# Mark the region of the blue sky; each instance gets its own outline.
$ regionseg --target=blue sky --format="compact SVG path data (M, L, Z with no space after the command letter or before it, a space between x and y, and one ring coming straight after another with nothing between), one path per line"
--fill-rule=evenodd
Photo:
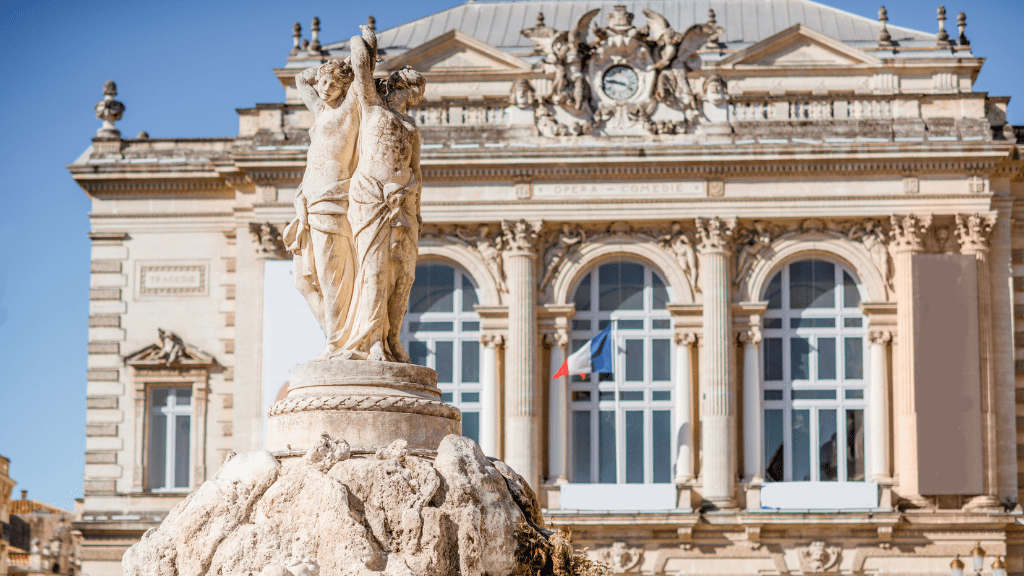
M380 2L199 2L195 1L121 2L0 1L0 148L0 444L0 454L12 459L11 474L29 497L70 509L81 494L84 448L86 355L89 275L88 200L63 167L83 153L100 124L92 112L107 79L115 79L127 111L118 127L128 138L145 129L152 137L231 136L237 134L236 108L283 100L283 92L271 69L283 65L291 44L291 25L299 20L308 36L309 23L314 14L322 19L322 43L348 38L371 12L381 30L456 4L457 0L388 0ZM974 54L988 58L975 89L1024 99L1019 33L1024 27L1024 11L1017 0L963 1L946 5L955 32L955 14L965 9ZM889 0L890 24L934 32L937 2ZM849 0L824 0L826 4L875 19L878 3ZM1010 122L1024 125L1024 102L1010 104Z

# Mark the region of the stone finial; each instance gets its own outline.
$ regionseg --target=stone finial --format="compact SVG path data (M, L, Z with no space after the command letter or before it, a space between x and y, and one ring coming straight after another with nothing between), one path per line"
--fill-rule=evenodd
M114 99L117 94L117 90L116 83L112 80L108 80L104 85L103 91L104 99L99 102L95 105L95 112L97 119L100 119L103 123L102 127L97 130L96 138L105 139L120 139L121 135L120 131L115 128L115 122L122 118L125 108L123 103Z
M705 26L713 32L705 44L705 49L718 50L724 47L720 41L720 36L724 31L722 27L718 26L715 11L709 8L707 15L708 20Z
M290 56L295 56L299 54L302 32L302 28L300 23L296 22L293 26L293 47L289 53Z
M937 10L938 29L937 38L937 42L940 46L950 44L950 37L945 29L946 11L944 6L940 5Z
M321 44L319 43L320 21L318 17L313 17L310 30L311 32L311 38L308 47L308 53L312 56L317 56L321 55Z
M880 31L877 38L878 43L880 47L890 47L893 45L891 36L887 29L887 23L888 19L886 7L880 6L878 13L878 19L881 25Z
M367 19L366 27L367 26L371 31L376 31L376 21L374 16L373 15L369 15Z
M966 21L966 16L965 12L959 12L957 19L957 24L959 31L958 41L959 45L964 46L969 46L970 42L965 35Z
M150 138L150 137L147 131L143 130L137 134L136 139L145 140Z

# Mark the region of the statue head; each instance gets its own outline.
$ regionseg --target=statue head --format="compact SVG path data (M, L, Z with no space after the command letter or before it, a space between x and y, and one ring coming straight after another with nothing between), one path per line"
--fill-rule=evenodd
M318 67L315 76L317 93L323 102L332 105L344 99L354 78L353 72L349 63L343 60L333 59Z
M535 99L535 91L529 80L524 78L519 78L514 81L511 92L510 99L511 104L521 109L525 109L533 106Z
M725 103L727 98L727 88L724 79L718 75L714 75L707 79L704 84L704 92L706 101L715 106L719 106Z
M416 106L424 100L426 81L424 77L409 66L405 66L391 74L387 81L387 91L386 102L390 107L402 109Z

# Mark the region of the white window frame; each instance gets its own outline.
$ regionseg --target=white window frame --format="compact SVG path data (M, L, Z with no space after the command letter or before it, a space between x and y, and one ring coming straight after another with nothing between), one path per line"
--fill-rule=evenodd
M454 271L453 312L418 312L408 311L403 322L402 343L408 353L413 342L425 342L427 349L426 367L437 369L437 342L452 342L452 383L439 382L438 386L442 393L442 400L453 404L464 413L478 413L478 423L482 413L481 397L483 393L483 347L481 343L481 319L476 311L463 311L464 278L474 291L479 302L479 288L471 275L460 267L450 262L435 260L420 260L416 266L444 266ZM462 343L471 341L477 346L478 373L476 382L462 382ZM418 324L427 322L451 322L453 327L452 331L411 330Z
M773 273L764 288L763 300L768 300L767 292L776 276L780 277L782 307L766 309L763 321L763 340L759 368L762 376L760 400L763 422L761 433L764 447L763 475L767 483L774 484L809 481L833 484L866 482L871 473L867 468L870 456L868 401L869 385L869 366L867 318L858 306L846 307L844 273L852 279L858 291L858 304L864 292L857 275L845 265L832 259L816 256L789 261ZM790 265L807 261L825 262L834 266L834 302L831 308L790 309ZM821 410L834 410L836 414L837 462L837 480L820 480L820 461L819 416ZM846 445L846 410L861 410L863 435L863 479L848 481ZM793 479L793 414L794 410L807 410L809 417L809 480ZM771 481L767 470L772 457L767 452L767 410L783 410L784 477L782 481ZM818 363L817 344L819 338L833 338L836 350L835 379L818 379ZM806 338L809 344L808 379L795 380L792 376L792 338ZM845 340L848 336L861 339L861 378L845 378ZM768 341L774 338L782 339L782 380L769 380L767 363ZM835 399L792 399L793 391L835 390ZM835 319L835 327L793 327L792 319ZM770 391L782 392L782 400L767 400L765 394ZM859 320L859 326L846 326L845 318ZM847 390L859 392L861 398L846 398Z
M154 385L146 387L146 395L147 413L145 425L147 429L146 438L146 481L147 491L155 493L188 492L192 487L192 462L195 457L193 444L196 422L194 407L196 399L191 385ZM151 486L153 478L149 476L149 462L153 455L153 445L161 440L153 437L152 420L158 416L166 419L164 437L162 441L164 448L164 475L162 486ZM183 463L177 462L176 437L177 419L188 418L189 429L185 441L188 445L188 461ZM160 407L154 404L153 399L155 392L164 389L169 390L166 404ZM175 486L175 477L180 465L185 467L187 486ZM189 404L179 404L178 399L180 394L187 391Z
M657 275L668 293L669 287L662 274L644 262L625 258L597 264L578 280L572 290L573 297L586 278L590 278L591 306L589 310L576 310L570 324L570 353L604 328L606 322L614 322L612 336L614 344L613 372L610 380L598 381L598 375L593 374L580 383L578 375L569 375L568 392L567 446L570 482L577 484L600 484L600 412L615 411L616 451L616 484L625 485L627 477L626 432L626 411L643 411L644 463L643 482L628 485L654 484L653 410L669 412L670 448L669 477L663 484L672 484L674 476L675 455L678 449L675 428L675 364L671 315L667 309L653 310L653 275ZM602 265L627 262L644 268L644 310L599 311L599 270ZM590 478L576 478L573 450L575 444L575 415L576 411L590 411ZM644 340L643 380L626 382L626 340ZM666 340L668 380L653 381L653 340ZM643 391L643 400L622 401L620 392ZM642 328L622 328L622 321L642 321ZM653 391L666 392L665 399L653 400ZM589 400L580 399L580 393L589 393ZM583 322L590 322L590 328L580 327ZM654 327L654 321L659 321L659 328Z

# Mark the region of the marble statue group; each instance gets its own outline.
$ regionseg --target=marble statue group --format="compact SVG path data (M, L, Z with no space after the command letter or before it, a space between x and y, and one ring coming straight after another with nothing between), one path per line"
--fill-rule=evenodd
M423 101L425 78L407 66L385 80L375 80L376 38L372 30L363 25L361 34L350 41L351 56L343 60L332 60L298 74L295 82L305 104L314 115L305 174L295 199L296 217L284 231L284 241L295 257L295 282L327 337L327 347L319 359L330 359L410 362L400 340L400 331L414 277L420 223L419 206L422 180L419 161L420 135L413 119L405 112Z

